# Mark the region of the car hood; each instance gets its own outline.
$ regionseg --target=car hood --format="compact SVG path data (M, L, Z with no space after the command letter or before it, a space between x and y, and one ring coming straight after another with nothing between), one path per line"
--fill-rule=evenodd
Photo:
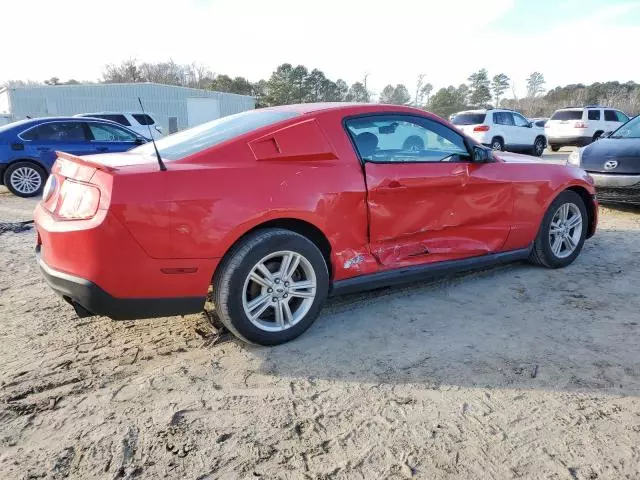
M506 152L494 152L493 155L498 158L508 163L545 163L537 157L532 156L523 154L519 154L510 152Z
M581 161L581 167L587 171L623 174L640 174L640 139L626 139L604 138L589 145L582 150ZM612 169L613 163L608 164L609 168L604 168L607 162L618 162Z

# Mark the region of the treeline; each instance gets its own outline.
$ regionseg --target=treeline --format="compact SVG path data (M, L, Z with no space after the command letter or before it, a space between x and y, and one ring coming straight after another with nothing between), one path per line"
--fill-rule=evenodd
M519 98L515 83L503 72L490 76L486 69L480 69L469 76L466 83L441 88L434 92L433 85L427 81L427 76L422 74L417 77L415 86L387 85L377 94L367 88L367 76L349 85L342 79L331 80L320 70L287 63L278 66L268 79L252 82L244 77L213 73L209 68L198 64L179 64L172 61L153 63L141 62L131 59L118 64L107 65L103 72L102 83L122 83L151 82L212 90L254 96L258 107L310 102L368 102L376 100L385 103L416 106L433 112L446 118L459 110L497 106L517 110L530 117L550 116L553 111L564 106L581 106L589 104L599 104L618 108L631 115L640 114L640 84L633 82L622 83L615 81L588 85L578 84L555 88L545 92L546 82L542 73L533 71L525 81L525 97ZM63 83L56 76L43 82L49 85L88 83L72 79ZM30 85L38 82L18 82L7 82L11 85ZM507 98L507 91L512 94Z

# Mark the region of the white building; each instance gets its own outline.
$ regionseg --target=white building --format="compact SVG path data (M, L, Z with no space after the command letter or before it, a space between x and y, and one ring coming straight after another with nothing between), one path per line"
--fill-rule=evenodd
M155 116L162 125L165 132L176 129L182 129L224 116L255 108L255 99L249 96L153 83L128 83L124 84L100 84L41 86L9 87L0 88L0 124L23 119L50 116L70 116L81 113L112 112L140 112L138 97L142 100L145 110Z

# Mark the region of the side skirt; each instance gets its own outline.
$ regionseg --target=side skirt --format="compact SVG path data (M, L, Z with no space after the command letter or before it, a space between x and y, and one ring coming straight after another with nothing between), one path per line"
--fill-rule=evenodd
M334 282L331 290L330 295L338 295L369 290L438 277L473 270L485 268L501 264L524 260L528 259L532 249L532 245L527 248L484 255L470 258L426 264L400 268L351 278Z

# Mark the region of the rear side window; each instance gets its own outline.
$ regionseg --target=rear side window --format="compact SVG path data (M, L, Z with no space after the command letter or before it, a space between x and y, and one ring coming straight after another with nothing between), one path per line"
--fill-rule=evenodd
M455 115L452 121L453 125L475 125L484 123L487 114L481 113L461 113L456 115Z
M149 115L145 114L132 114L133 118L141 125L154 125L154 121Z
M39 125L19 135L26 140L54 141L55 142L69 142L86 141L87 138L84 126L84 122L52 122Z
M207 149L226 141L266 126L299 116L299 113L290 111L258 109L227 116L174 134L156 141L156 145L162 158L168 160L177 160ZM132 150L137 153L151 155L155 154L153 144L147 144Z
M493 113L493 118L494 124L501 125L506 125L513 126L514 122L512 114L508 112L497 112Z
M627 122L629 119L626 115L621 112L617 111L615 112L619 122Z
M546 120L538 120L540 121L536 121L535 124L538 127L544 127L546 123Z
M559 120L563 121L570 120L581 120L583 115L583 110L557 110L552 116L549 120Z
M618 118L615 111L611 110L604 110L604 120L606 121L610 121L617 122L618 120Z
M97 118L113 121L120 124L125 126L129 126L131 125L129 121L127 119L125 115L119 114L101 114L99 115L92 115L92 117Z
M600 111L598 110L588 110L588 120L600 120Z

